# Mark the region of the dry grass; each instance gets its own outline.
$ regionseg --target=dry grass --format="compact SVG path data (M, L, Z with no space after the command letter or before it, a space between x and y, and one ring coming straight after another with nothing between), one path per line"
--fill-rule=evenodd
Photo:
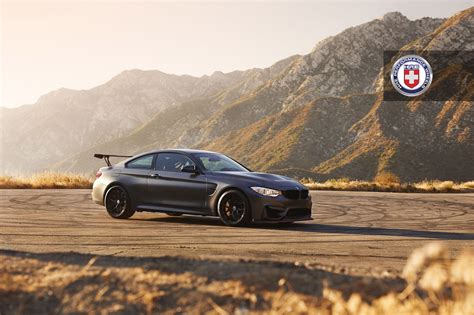
M352 180L345 178L328 180L324 182L316 182L311 179L304 178L300 181L309 189L314 190L358 191L370 191L393 192L406 192L429 193L441 193L474 192L474 181L458 183L451 181L428 180L416 183L400 183L394 178L384 176L378 180L378 176L372 182L366 181Z
M93 179L92 176L88 176L69 173L43 172L26 177L0 176L0 189L57 189L68 188L72 189L85 188L92 188Z
M415 183L400 183L399 179L395 174L385 172L376 176L373 182L354 180L346 178L328 180L324 182L316 182L311 179L305 178L300 181L311 190L367 191L398 192L440 192L444 193L459 192L474 192L474 181L460 183L456 183L452 181L442 181L434 180ZM94 178L91 176L69 173L44 172L25 177L0 176L0 189L68 189L91 188Z
M331 308L329 313L338 314L474 314L474 252L466 251L454 260L450 256L445 246L437 241L414 251L406 263L402 276L407 282L406 288L400 293L391 292L376 299L370 304L363 301L362 297L356 293L352 294L349 299L344 299L338 290L326 289L323 296L330 301Z
M400 181L399 177L394 174L393 173L384 171L376 175L375 179L374 177L374 182L384 185L398 184L401 182Z
M114 313L127 314L172 314L176 313L199 314L335 314L346 315L355 314L366 315L389 314L447 314L458 315L474 313L474 252L464 252L454 260L442 243L432 243L413 252L404 269L401 278L386 277L378 278L343 275L308 267L284 266L278 264L243 262L190 261L181 258L151 259L135 259L105 256L92 258L75 254L65 254L59 257L52 254L0 254L0 314L77 313L100 314Z

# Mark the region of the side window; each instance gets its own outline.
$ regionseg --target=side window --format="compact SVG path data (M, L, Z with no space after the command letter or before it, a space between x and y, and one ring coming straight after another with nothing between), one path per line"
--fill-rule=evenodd
M156 161L156 165L155 169L159 171L176 172L181 172L182 167L189 165L194 165L193 161L186 156L182 154L176 153L159 153Z
M142 169L151 169L152 167L154 155L152 154L150 155L148 155L140 157L129 162L126 165L127 168Z

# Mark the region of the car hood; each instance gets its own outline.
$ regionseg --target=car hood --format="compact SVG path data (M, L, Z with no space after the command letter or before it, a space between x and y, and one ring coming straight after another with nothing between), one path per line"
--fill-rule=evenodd
M306 187L295 180L285 176L274 174L254 172L213 172L212 175L222 180L228 179L230 181L235 180L239 182L246 182L251 185L259 186L269 188L282 190L285 189L306 189Z

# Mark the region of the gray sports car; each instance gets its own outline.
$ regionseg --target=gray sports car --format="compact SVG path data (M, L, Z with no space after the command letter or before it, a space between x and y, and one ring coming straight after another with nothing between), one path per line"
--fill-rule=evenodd
M225 225L240 226L255 222L267 221L276 222L289 222L305 220L311 220L312 201L307 189L295 180L279 175L254 172L225 155L209 151L172 149L149 152L132 157L102 154L95 154L94 156L105 160L108 166L100 169L97 173L92 192L93 201L105 206L110 216L119 219L129 218L137 211L163 212L175 216L186 214L209 216L218 216ZM110 164L110 157L129 157L126 160L114 165Z

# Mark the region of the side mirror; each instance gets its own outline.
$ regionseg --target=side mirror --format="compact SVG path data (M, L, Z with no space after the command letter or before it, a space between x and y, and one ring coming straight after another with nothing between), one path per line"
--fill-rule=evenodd
M184 166L181 170L181 172L197 174L199 174L199 172L196 166L194 165L188 165Z

